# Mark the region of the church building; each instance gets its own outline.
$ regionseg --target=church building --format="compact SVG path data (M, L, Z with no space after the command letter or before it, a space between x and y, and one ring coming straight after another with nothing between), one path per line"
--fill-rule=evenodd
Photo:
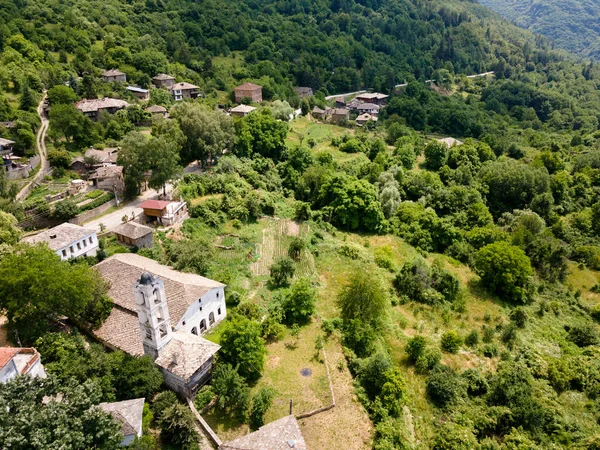
M182 273L137 254L116 254L95 266L102 276L110 285L108 295L115 301L111 313L101 327L94 331L94 335L108 347L122 350L134 356L149 355L162 371L167 385L172 389L184 396L191 396L208 380L214 356L220 347L200 336L226 317L226 309L223 284L194 274Z

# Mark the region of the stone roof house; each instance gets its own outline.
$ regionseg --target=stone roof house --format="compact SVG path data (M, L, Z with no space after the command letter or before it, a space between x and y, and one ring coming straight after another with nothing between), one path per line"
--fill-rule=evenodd
M248 99L254 103L258 103L262 102L262 86L249 82L234 88L235 97L235 101L240 104L244 99Z
M93 181L93 185L97 188L111 192L123 193L125 187L123 175L123 166L109 165L105 166L99 167L90 175L89 179Z
M463 145L463 142L454 138L450 137L445 137L447 138L436 139L437 142L444 144L449 148L450 148L456 145L457 146Z
M219 450L307 450L308 448L303 437L299 426L294 416L289 415L261 427L256 431L247 435L229 442L226 442L219 446Z
M126 74L117 69L112 69L104 71L103 76L103 81L106 82L126 82Z
M84 155L85 158L92 159L95 161L94 167L98 167L108 165L115 165L117 162L119 148L105 148L101 150L99 149L89 148Z
M40 355L35 348L0 347L0 382L6 382L15 377L21 375L28 375L34 377L46 378L45 370L42 364Z
M361 103L356 106L357 111L358 110L361 114L367 113L372 114L378 114L380 109L380 106L376 104L372 103Z
M160 117L167 118L168 116L168 112L166 108L162 106L158 105L153 105L146 108L146 111L152 115L153 117L157 117L162 116Z
M98 242L96 230L69 223L64 223L55 227L32 236L23 237L22 241L33 245L40 243L46 243L62 260L66 260L83 256L95 256L98 248Z
M380 93L364 93L356 96L355 99L362 102L367 103L373 103L380 106L384 105L389 97L390 96Z
M108 296L113 299L114 307L103 325L92 333L108 347L120 349L134 356L150 354L165 376L165 382L174 390L186 396L192 394L209 376L213 358L220 346L198 336L213 327L227 316L223 284L194 274L182 273L137 254L117 254L94 266L110 285ZM152 297L152 308L147 306L149 297ZM157 317L156 308L161 311Z
M172 76L167 74L161 73L152 78L152 82L156 88L161 88L170 89L175 83L175 77Z
M329 116L331 112L331 108L330 108L326 106L326 109L324 110L315 105L311 113L312 116L318 119L325 119Z
M313 95L313 91L312 88L308 87L296 87L295 89L301 99L309 97Z
M332 110L331 117L331 121L335 123L339 123L345 120L349 120L350 112L348 109L342 108L337 108Z
M247 105L242 104L235 107L230 110L230 114L235 117L244 117L250 113L256 110L256 108L248 105Z
M113 230L113 231L118 241L127 245L131 245L140 248L149 248L153 246L153 229L144 225L134 222L128 222L120 225Z
M170 89L171 94L175 101L180 101L186 99L196 99L199 95L199 87L189 83L185 82L180 82L173 85Z
M101 99L85 99L78 102L73 105L85 115L94 120L98 119L101 111L105 111L111 114L113 114L119 110L123 109L129 106L129 103L123 100L105 97Z
M105 412L110 414L117 422L121 424L121 431L123 438L120 445L125 446L130 444L138 437L142 437L142 427L143 411L145 400L143 397L136 399L128 400L117 402L105 403L101 403L97 406Z
M365 124L370 121L377 122L378 119L376 115L374 115L367 113L366 113L359 115L355 120L357 125L359 126L363 126Z

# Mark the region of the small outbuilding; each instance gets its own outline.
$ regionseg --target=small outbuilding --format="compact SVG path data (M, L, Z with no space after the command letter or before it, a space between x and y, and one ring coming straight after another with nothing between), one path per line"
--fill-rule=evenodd
M252 112L256 110L256 108L248 105L243 105L243 104L235 107L230 110L230 114L235 117L244 117Z
M147 112L151 114L153 118L161 117L163 118L167 118L168 116L168 112L166 108L162 106L158 105L153 105L146 108Z
M149 99L149 90L135 86L127 86L126 90L128 91L134 96L140 100L144 101Z
M147 226L134 222L128 222L120 225L112 231L114 232L117 241L127 245L135 246L139 248L149 248L153 246L153 229Z
M128 446L138 437L142 437L142 431L143 413L145 398L139 398L137 399L127 400L118 402L102 403L98 405L100 409L109 414L121 425L121 431L123 438L120 444L122 446Z
M117 69L112 69L104 71L103 76L103 81L106 82L126 82L126 74Z
M335 123L340 123L344 121L345 120L349 120L350 112L348 109L342 108L337 108L332 111L331 117L331 121Z

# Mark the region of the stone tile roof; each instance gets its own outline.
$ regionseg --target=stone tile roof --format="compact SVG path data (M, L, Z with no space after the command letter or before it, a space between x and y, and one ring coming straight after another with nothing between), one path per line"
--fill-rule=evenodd
M380 93L364 93L356 96L357 99L373 100L372 99L382 100L389 97L390 96Z
M123 166L104 166L98 168L90 177L90 179L103 179L117 177L121 177L123 172Z
M357 105L357 109L360 110L376 110L376 111L380 109L380 106L375 104L369 103L364 103Z
M102 150L91 148L85 151L85 157L89 158L93 158L97 159L101 163L116 163L118 155L119 148L106 148Z
M153 229L147 226L134 222L128 222L120 225L113 230L117 234L124 236L131 239L138 239L152 233Z
M33 245L39 243L45 242L52 250L57 251L89 235L97 233L94 229L87 228L77 225L69 223L64 223L55 227L37 234L33 236L29 236L22 239L25 242Z
M445 146L451 147L455 145L460 146L458 145L463 145L463 142L454 138L450 137L439 139L435 139L440 143L447 145Z
M248 82L235 88L235 90L255 90L262 89L262 86L252 83Z
M116 305L128 310L134 314L137 322L137 313L135 303L134 288L143 273L148 272L161 278L164 284L166 296L172 324L177 324L192 303L196 302L204 294L214 288L224 287L225 285L201 276L194 274L179 272L167 266L162 265L155 261L137 254L124 253L114 255L94 266L110 284L108 294L113 300ZM139 327L136 322L135 331L139 335Z
M162 81L169 80L173 80L176 78L172 76L167 74L161 73L152 78L154 80L158 80Z
M76 108L83 112L95 112L101 109L116 108L124 108L130 105L129 103L123 100L111 98L106 97L101 99L84 99L74 104Z
M142 426L143 411L145 399L143 398L139 398L137 399L127 400L118 402L106 403L100 403L98 406L104 411L108 413L116 419L121 425L121 431L124 436L133 435L133 434L137 435Z
M231 109L230 112L250 113L251 112L255 110L256 110L256 108L248 105L242 105L244 104L240 105L239 105Z
M313 114L325 114L326 111L322 109L315 105L312 111Z
M116 76L125 75L125 73L117 69L111 69L103 72L103 76L106 77Z
M349 116L349 110L342 108L337 108L332 110L332 115L340 115Z
M175 331L167 345L161 350L158 357L154 363L183 379L187 382L220 348L220 346L199 336L183 331Z
M199 89L198 86L185 82L175 83L171 88L171 90L184 90Z
M168 110L164 107L159 105L153 105L147 108L146 107L146 111L150 113L166 113L167 111Z
M15 144L15 142L14 141L2 138L0 138L0 146L9 146Z
M223 443L218 450L307 450L307 447L298 424L294 416L290 415L265 425L254 432L230 442Z
M119 349L133 356L143 356L144 352L137 313L121 307L115 304L109 316L98 329L93 331L93 334L102 342L110 347ZM131 289L133 294L133 286Z

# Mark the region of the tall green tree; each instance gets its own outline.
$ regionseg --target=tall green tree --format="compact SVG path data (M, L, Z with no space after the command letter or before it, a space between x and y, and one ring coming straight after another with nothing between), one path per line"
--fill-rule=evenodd
M73 106L69 104L59 104L51 107L49 115L51 136L56 140L64 137L68 146L75 150L81 150L93 144L95 139L94 134L94 127L92 121Z
M245 318L241 317L226 323L225 328L221 336L220 346L221 345L220 355L223 361L238 367L238 371L247 381L254 381L261 377L264 364L264 358L266 354L266 350L265 343L262 337L262 332L260 324Z
M249 156L255 153L276 160L280 160L286 148L285 139L287 136L288 127L286 123L276 119L272 111L265 108L248 115L242 119L235 121L235 130L237 138L237 142L233 148L237 156Z
M106 296L107 285L96 271L84 264L72 264L61 260L57 254L46 246L22 244L11 253L0 259L0 299L0 308L5 311L10 327L17 329L21 340L26 343L32 342L38 337L47 332L59 317L63 316L95 326L100 325L110 312L112 301Z

